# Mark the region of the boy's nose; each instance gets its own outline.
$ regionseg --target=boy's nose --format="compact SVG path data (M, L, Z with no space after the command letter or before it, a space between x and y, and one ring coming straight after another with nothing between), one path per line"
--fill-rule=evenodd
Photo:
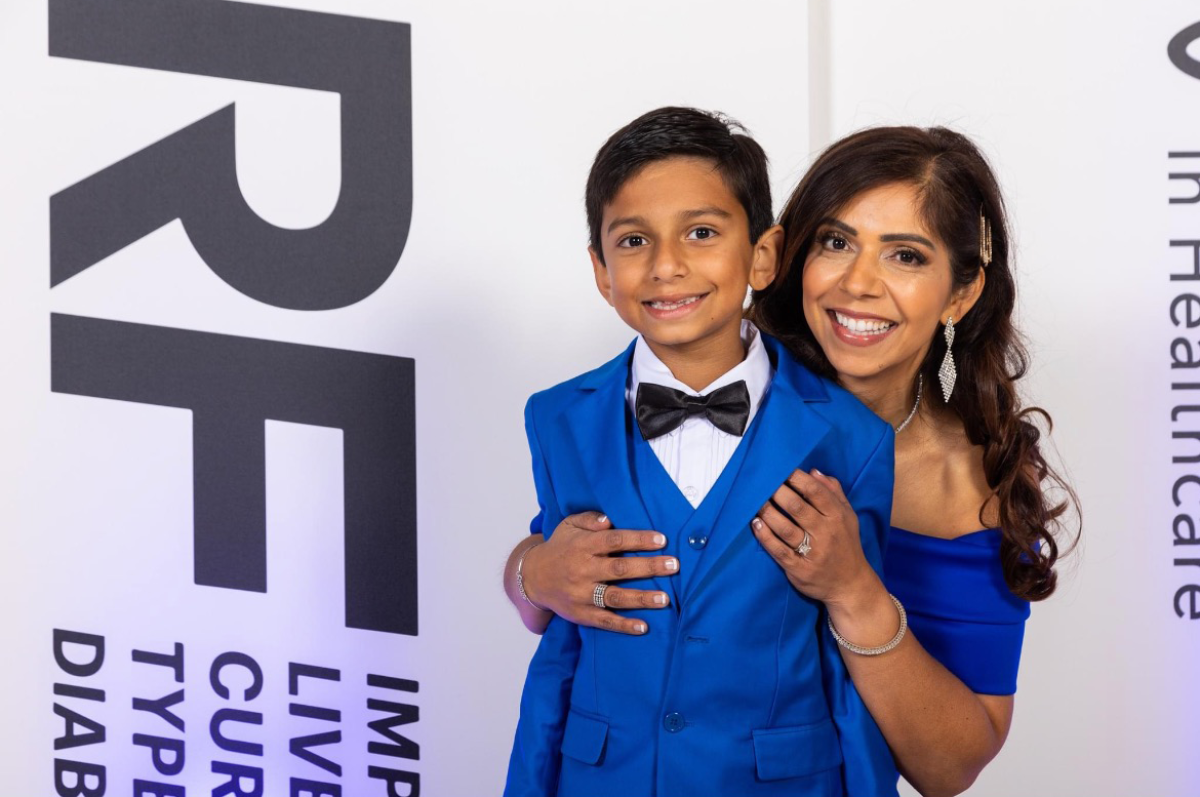
M651 276L657 280L669 280L683 275L687 273L686 259L679 245L673 242L666 242L656 247L652 264Z

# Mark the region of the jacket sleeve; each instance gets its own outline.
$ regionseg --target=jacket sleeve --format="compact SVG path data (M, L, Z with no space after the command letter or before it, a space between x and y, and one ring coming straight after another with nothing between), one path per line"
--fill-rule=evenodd
M847 795L876 795L890 797L897 795L898 774L890 749L850 679L836 642L830 633L822 611L820 638L824 685L843 753L845 790ZM864 553L869 563L882 578L883 555L890 523L894 475L894 434L890 427L885 427L883 434L847 493L847 498L856 511Z
M521 699L520 712L504 793L505 797L549 797L557 793L563 732L569 708L571 690L580 648L579 628L555 615L541 637L528 671ZM550 473L538 435L536 423L535 396L527 403L525 411L526 430L533 462L533 471L540 511L531 527L552 532L561 519Z

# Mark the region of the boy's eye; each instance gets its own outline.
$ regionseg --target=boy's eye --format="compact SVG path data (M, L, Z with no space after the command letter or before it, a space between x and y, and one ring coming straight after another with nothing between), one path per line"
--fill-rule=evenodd
M711 228L703 227L699 227L689 232L686 239L695 240L706 240L716 236L717 232Z
M630 235L624 237L618 241L617 246L630 248L643 246L646 244L646 240L643 236L637 235Z

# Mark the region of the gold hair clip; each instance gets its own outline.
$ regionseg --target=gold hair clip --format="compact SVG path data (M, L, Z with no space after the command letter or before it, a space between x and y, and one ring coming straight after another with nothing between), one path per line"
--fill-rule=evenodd
M980 230L979 234L980 248L980 258L982 265L986 268L992 261L993 250L992 247L992 235L991 226L981 208L979 217L980 221Z

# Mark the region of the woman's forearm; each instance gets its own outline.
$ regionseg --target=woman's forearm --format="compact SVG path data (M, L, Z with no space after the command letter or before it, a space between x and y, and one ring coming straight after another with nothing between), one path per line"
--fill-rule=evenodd
M1002 747L1011 719L1012 698L976 694L925 651L913 634L907 633L897 646L878 656L862 655L843 648L840 652L859 695L889 744L901 773L924 795L956 795L965 790ZM751 523L755 536L801 594L823 602L839 635L852 644L868 648L885 646L898 634L898 610L864 552L855 505L877 504L879 497L868 492L846 497L837 481L822 474L797 471L780 487ZM802 554L798 548L811 541L811 546Z
M971 785L982 769L1000 751L1010 727L1013 697L978 695L932 657L910 631L896 648L879 656L862 656L844 649L841 654L856 688L892 750L901 774L923 795L929 797L959 794ZM878 579L850 604L828 606L831 619L843 638L867 648L885 644L896 634L899 621L898 612Z
M522 539L509 555L504 571L503 582L506 595L516 608L527 629L538 634L543 633L553 615L550 611L539 609L520 595L517 585L517 568L522 556L527 554L530 549L543 542L544 537L540 534L530 534L526 539Z

